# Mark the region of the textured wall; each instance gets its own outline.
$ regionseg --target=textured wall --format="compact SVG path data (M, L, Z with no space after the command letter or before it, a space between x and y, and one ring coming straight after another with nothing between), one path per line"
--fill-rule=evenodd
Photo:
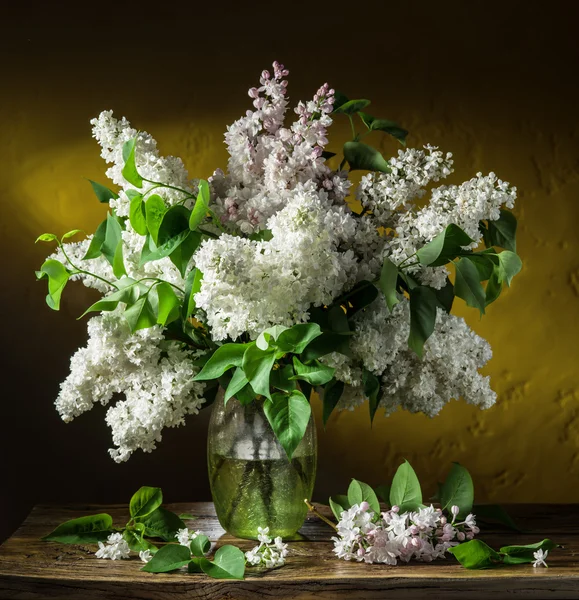
M578 143L576 67L578 52L564 3L550 2L547 15L536 13L523 2L451 2L444 7L396 8L381 4L363 14L327 17L310 11L275 15L255 9L253 15L205 11L190 18L161 11L150 26L115 13L113 21L125 31L114 31L107 11L91 16L92 26L80 25L73 13L55 15L36 13L32 21L16 14L5 15L11 24L2 42L0 124L0 245L3 257L0 302L3 317L2 408L0 419L0 508L7 517L0 524L0 540L36 501L124 501L139 484L162 485L169 500L208 498L204 449L207 416L189 418L188 427L168 432L159 450L151 455L136 454L127 464L116 465L108 458L109 434L99 407L68 426L60 421L52 405L72 352L85 341L85 322L74 320L94 296L80 285L67 288L60 313L52 313L44 304L44 284L35 284L33 271L41 264L47 248L32 245L41 231L63 232L77 227L92 231L105 213L82 177L103 181L104 165L90 136L89 119L108 107L157 137L162 153L182 155L192 175L205 177L227 160L221 137L226 125L251 106L245 90L256 82L259 72L277 58L290 69L290 99L308 98L324 80L352 96L372 98L375 113L397 120L411 130L410 146L429 142L455 154L454 183L490 169L518 187L519 251L525 270L482 320L457 302L457 311L494 347L494 357L487 369L499 397L497 405L485 413L456 401L434 419L399 413L385 420L379 412L371 430L366 408L332 417L326 432L320 432L319 499L345 488L351 475L378 485L389 478L402 458L410 459L430 492L454 459L466 465L473 473L479 501L579 501L579 378L576 343L579 334ZM336 150L346 130L338 128L329 144ZM393 143L383 151L396 152Z

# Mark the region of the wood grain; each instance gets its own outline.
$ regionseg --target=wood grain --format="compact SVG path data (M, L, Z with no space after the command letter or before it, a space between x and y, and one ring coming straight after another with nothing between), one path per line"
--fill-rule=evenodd
M530 543L548 537L565 546L549 554L549 569L533 569L529 564L484 571L466 571L452 559L429 564L415 563L393 567L361 564L337 560L332 553L331 529L311 514L296 539L290 543L290 553L286 567L271 571L248 568L245 581L217 581L203 575L179 572L168 574L150 574L139 571L142 564L137 557L121 561L98 560L94 555L95 546L72 546L40 541L41 537L66 519L107 511L119 526L128 520L127 506L76 505L54 507L36 506L19 530L0 548L0 600L74 599L85 600L131 599L148 600L196 599L213 600L222 599L241 600L259 597L308 600L326 598L347 599L410 598L449 599L556 598L579 599L579 505L512 505L508 510L528 533L518 534L496 526L484 526L480 538L497 548L508 543ZM225 543L234 543L246 551L254 542L232 538L219 526L212 503L167 505L172 511L193 513L199 517L191 526L203 530L217 547ZM321 512L330 515L328 507L320 507Z

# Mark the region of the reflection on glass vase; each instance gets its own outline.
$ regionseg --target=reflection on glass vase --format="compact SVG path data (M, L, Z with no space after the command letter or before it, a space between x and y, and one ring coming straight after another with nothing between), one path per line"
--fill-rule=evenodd
M263 401L255 401L245 407L232 397L224 406L224 391L220 390L213 405L208 435L208 468L212 495L219 521L227 532L239 538L257 539L258 527L269 527L271 536L292 537L303 523L308 511L303 499L311 499L315 480L317 456L317 443L315 426L312 414L305 434L290 461L276 438L263 410Z

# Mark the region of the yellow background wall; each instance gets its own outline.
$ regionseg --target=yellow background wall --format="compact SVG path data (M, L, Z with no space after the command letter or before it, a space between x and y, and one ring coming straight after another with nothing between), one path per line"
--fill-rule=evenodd
M162 153L182 156L192 176L206 177L227 161L222 136L226 126L251 106L245 90L256 83L260 71L277 58L290 69L290 100L308 99L324 80L351 96L372 98L374 114L397 120L410 130L409 145L435 144L455 154L454 184L490 169L518 187L519 249L525 269L482 320L458 301L455 309L493 346L494 356L488 368L499 403L484 413L459 401L451 404L435 419L400 413L385 420L379 411L371 430L366 408L334 416L321 436L317 499L345 489L351 476L376 484L388 481L403 457L411 461L429 494L455 460L471 470L478 502L579 502L579 373L577 367L579 284L579 177L576 68L577 54L564 4L551 3L548 14L535 13L523 2L499 3L452 2L441 8L428 5L396 9L384 2L365 14L326 15L296 10L291 14L205 8L190 20L160 8L154 24L94 14L89 27L62 15L47 27L48 12L31 21L14 14L11 29L2 45L0 123L0 246L3 259L0 297L3 325L1 473L0 508L11 515L0 529L1 540L36 501L125 501L138 485L162 485L169 500L208 499L204 450L207 415L189 418L188 427L168 432L158 451L150 455L136 454L127 464L115 465L105 453L111 442L101 408L64 426L51 405L67 372L69 356L85 341L85 322L75 321L94 296L80 285L67 288L60 314L44 306L44 284L35 283L34 274L48 250L32 242L43 231L61 233L76 227L92 232L105 213L82 176L104 182L104 164L90 135L89 119L108 107L157 138ZM344 122L331 132L330 149L338 150L347 133ZM398 147L386 140L382 150L392 154Z

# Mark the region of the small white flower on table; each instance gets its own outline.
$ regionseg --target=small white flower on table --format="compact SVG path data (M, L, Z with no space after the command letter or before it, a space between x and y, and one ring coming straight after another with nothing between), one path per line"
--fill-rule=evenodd
M130 550L128 544L121 533L112 533L107 539L106 545L102 542L98 542L99 550L95 553L97 558L116 560L129 558Z
M202 532L198 531L191 532L187 527L182 529L178 530L175 536L179 542L180 545L188 547L191 541L197 537Z
M142 551L139 552L139 556L142 562L147 563L154 557L149 549Z
M548 555L548 551L544 551L540 549L532 554L536 560L533 564L533 567L536 568L541 566L548 567L548 566L545 561Z

